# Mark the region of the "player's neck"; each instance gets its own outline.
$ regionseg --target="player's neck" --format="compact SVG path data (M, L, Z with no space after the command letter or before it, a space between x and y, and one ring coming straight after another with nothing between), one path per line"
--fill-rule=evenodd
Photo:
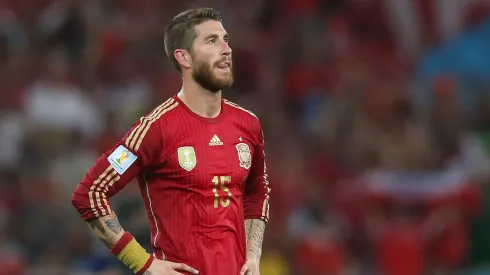
M192 111L202 117L209 118L215 118L220 114L221 110L221 91L217 93L213 93L205 90L201 87L196 84L193 85L184 83L184 84L181 90L178 94L179 99Z

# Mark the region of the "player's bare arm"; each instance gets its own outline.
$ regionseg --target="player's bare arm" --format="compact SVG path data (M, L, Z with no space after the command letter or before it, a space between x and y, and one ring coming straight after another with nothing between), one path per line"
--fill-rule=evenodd
M266 226L265 222L259 219L246 219L245 221L246 239L247 243L246 245L247 249L246 256L246 261L245 265L241 268L241 275L260 275L260 270L259 270L261 254L262 254L262 245L264 236L265 226Z
M119 222L117 217L114 212L108 215L101 217L97 219L90 221L89 224L92 229L102 242L110 249L112 249L122 236L125 232Z
M255 257L257 259L261 259L262 249L262 245L264 237L265 227L265 222L259 219L246 219L245 222L246 233L247 247L247 259L251 259Z

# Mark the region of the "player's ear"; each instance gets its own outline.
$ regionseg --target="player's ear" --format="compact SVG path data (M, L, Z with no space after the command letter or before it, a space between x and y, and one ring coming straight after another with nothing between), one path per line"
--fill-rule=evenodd
M185 68L189 69L191 66L191 60L190 55L186 50L180 49L178 49L174 51L174 56L175 58L182 67Z

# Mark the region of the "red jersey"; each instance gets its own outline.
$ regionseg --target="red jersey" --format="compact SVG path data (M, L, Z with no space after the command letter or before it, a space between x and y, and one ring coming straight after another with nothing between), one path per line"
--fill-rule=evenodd
M254 114L227 100L222 100L221 112L217 118L203 118L192 112L178 97L174 96L145 116L110 150L103 154L89 171L74 192L72 202L86 221L109 214L112 210L109 199L136 177L146 206L151 229L152 247L157 258L186 264L199 270L201 275L238 275L246 257L245 219L261 219L267 223L269 214L269 186L264 158L264 141L260 122Z

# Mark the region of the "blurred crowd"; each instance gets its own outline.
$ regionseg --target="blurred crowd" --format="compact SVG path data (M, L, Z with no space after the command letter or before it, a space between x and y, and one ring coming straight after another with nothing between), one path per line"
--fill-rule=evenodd
M71 193L98 156L122 136L139 117L179 91L182 80L165 55L163 43L164 25L178 12L191 7L210 6L221 11L233 51L236 80L233 88L224 92L225 97L256 113L262 119L271 187L271 220L267 227L261 266L262 275L362 274L399 275L438 274L490 274L490 92L490 57L490 29L487 18L488 2L477 0L212 0L204 1L128 0L0 0L0 275L36 274L82 274L111 275L128 274L93 234L71 205ZM148 248L150 244L147 216L136 184L130 184L111 200L123 226Z

